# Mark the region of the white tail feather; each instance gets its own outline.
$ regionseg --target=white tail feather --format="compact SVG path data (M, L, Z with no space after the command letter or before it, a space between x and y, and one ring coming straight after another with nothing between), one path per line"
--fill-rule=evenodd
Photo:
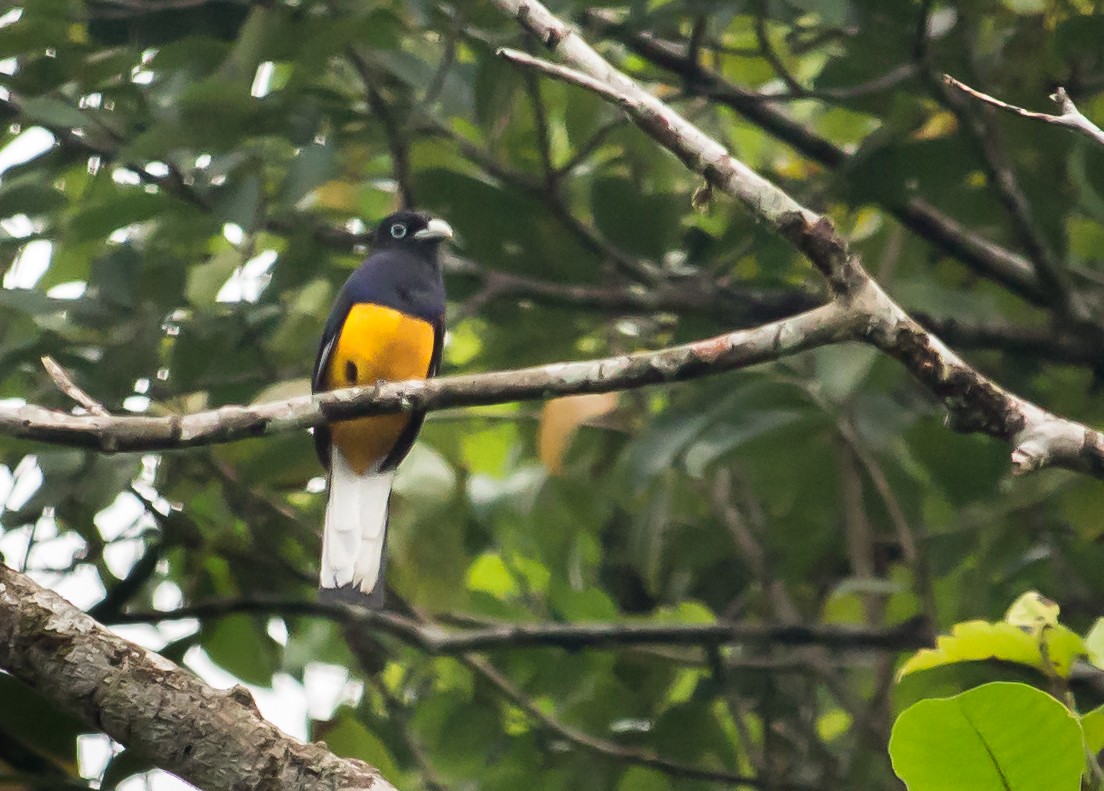
M379 581L385 542L389 498L395 473L391 471L358 475L351 469L336 446L331 451L329 494L325 517L320 578L320 586L324 589L351 587L365 594L371 593Z

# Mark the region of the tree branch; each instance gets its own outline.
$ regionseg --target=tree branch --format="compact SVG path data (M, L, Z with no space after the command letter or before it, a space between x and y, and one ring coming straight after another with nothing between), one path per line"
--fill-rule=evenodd
M964 97L952 90L957 84L945 75L942 82L931 80L933 87L971 134L985 166L989 182L1012 220L1012 230L1033 263L1041 285L1059 314L1082 323L1089 321L1090 311L1072 287L1069 274L1036 220L1030 203L1021 188L1015 171L1000 145L997 130L987 115L976 112L976 108Z
M769 96L744 89L728 81L720 75L692 63L678 45L647 33L637 33L623 29L604 16L601 11L591 11L588 20L615 34L635 53L657 66L681 76L690 92L712 99L734 110L747 120L810 159L834 170L846 170L853 157L833 143L800 124L766 100ZM885 208L912 232L934 244L978 273L1003 285L1034 304L1048 305L1048 296L1041 288L1031 263L1021 256L971 231L919 197L904 202L885 204Z
M210 444L306 428L326 422L393 412L491 404L515 400L535 400L561 395L612 391L665 382L680 381L749 366L852 337L861 318L838 303L830 303L785 320L666 349L582 362L567 362L511 371L400 382L382 382L373 387L350 388L249 406L228 406L187 415L166 417L74 415L29 404L21 407L0 407L0 434L54 443L87 447L107 452L169 449Z
M59 390L76 402L91 414L106 416L110 414L104 406L93 398L76 384L65 370L51 356L42 356L41 361L44 368Z
M339 758L318 744L304 744L289 737L261 717L248 693L242 686L224 691L212 689L192 674L162 657L118 637L57 595L0 563L0 666L47 697L51 702L122 743L148 756L155 764L202 788L278 788L284 791L395 791L374 768L360 761Z
M388 611L374 611L338 603L256 597L252 598L203 602L168 611L139 611L110 615L110 624L151 623L194 618L205 619L241 614L318 617L352 626L385 633L430 654L455 655L476 651L546 647L570 649L651 645L681 645L704 646L754 642L768 642L791 646L814 645L841 650L902 651L930 645L933 637L921 621L910 621L889 629L858 629L849 627L796 624L763 624L723 621L707 624L637 622L569 624L565 623L499 624L452 629L435 623L425 623Z
M516 51L505 51L505 57L593 90L621 106L636 124L714 186L739 199L751 212L801 251L823 275L835 299L826 305L777 322L655 352L472 376L449 377L426 381L393 382L250 406L230 406L190 415L171 417L71 415L33 405L0 408L0 434L111 451L173 449L299 429L327 422L398 411L427 410L631 388L686 379L745 367L827 344L855 339L875 346L898 360L949 410L951 426L960 431L985 433L1012 443L1014 471L1022 473L1050 465L1063 466L1104 478L1104 435L1078 423L1058 417L1000 388L968 365L908 315L867 274L829 220L804 207L771 182L728 154L724 147L617 70L535 0L495 0L498 5L571 62L571 67L556 66Z
M804 254L823 275L836 299L849 312L860 314L863 326L857 337L902 362L912 375L944 403L953 428L963 432L980 432L1011 441L1013 472L1024 473L1050 465L1066 466L1104 478L1104 435L1083 425L1052 414L1008 392L973 369L917 323L870 278L829 220L796 203L788 194L728 154L724 147L612 66L571 29L536 0L494 0L497 6L569 63L567 67L550 64L514 50L499 50L505 59L594 91L620 106L635 124L713 185L739 200L757 219L769 225Z
M667 759L650 750L622 744L595 736L565 723L537 703L488 661L482 657L467 655L460 658L463 663L490 683L505 697L543 727L578 747L599 755L626 763L652 768L670 776L691 780L702 780L733 785L771 788L780 791L813 791L818 785L754 777L725 770L687 764Z
M990 105L1022 117L1072 129L1085 135L1099 144L1104 146L1104 129L1102 129L1081 113L1063 87L1058 87L1050 97L1063 111L1057 115L1031 111L1002 101L971 87L944 73L943 79L946 84Z

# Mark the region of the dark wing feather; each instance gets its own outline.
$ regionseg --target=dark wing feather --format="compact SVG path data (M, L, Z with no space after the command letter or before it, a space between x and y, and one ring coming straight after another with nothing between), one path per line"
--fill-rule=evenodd
M313 394L326 389L324 380L338 335L349 309L349 305L340 300L335 305L325 327L314 366L311 383ZM331 434L328 426L324 424L313 427L313 434L316 452L324 468L329 470L330 458Z
M412 412L409 421L397 440L395 445L379 467L381 471L393 470L408 454L423 424L425 415L424 411ZM434 322L434 345L426 377L434 377L439 371L444 338L444 318L441 317Z

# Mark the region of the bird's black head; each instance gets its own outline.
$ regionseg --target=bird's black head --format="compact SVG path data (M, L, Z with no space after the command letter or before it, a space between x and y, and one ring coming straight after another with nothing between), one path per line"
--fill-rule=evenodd
M425 247L434 251L441 241L453 238L453 232L450 226L443 220L432 218L421 212L403 210L384 218L377 227L372 239L372 249L376 250L399 246L408 247Z

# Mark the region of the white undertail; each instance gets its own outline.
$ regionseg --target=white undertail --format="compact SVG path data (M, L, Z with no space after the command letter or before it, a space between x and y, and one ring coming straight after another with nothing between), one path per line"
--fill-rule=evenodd
M385 543L389 499L395 472L369 472L359 476L351 468L335 445L331 450L329 497L325 515L320 580L322 590L348 588L366 595L371 594L379 582Z

